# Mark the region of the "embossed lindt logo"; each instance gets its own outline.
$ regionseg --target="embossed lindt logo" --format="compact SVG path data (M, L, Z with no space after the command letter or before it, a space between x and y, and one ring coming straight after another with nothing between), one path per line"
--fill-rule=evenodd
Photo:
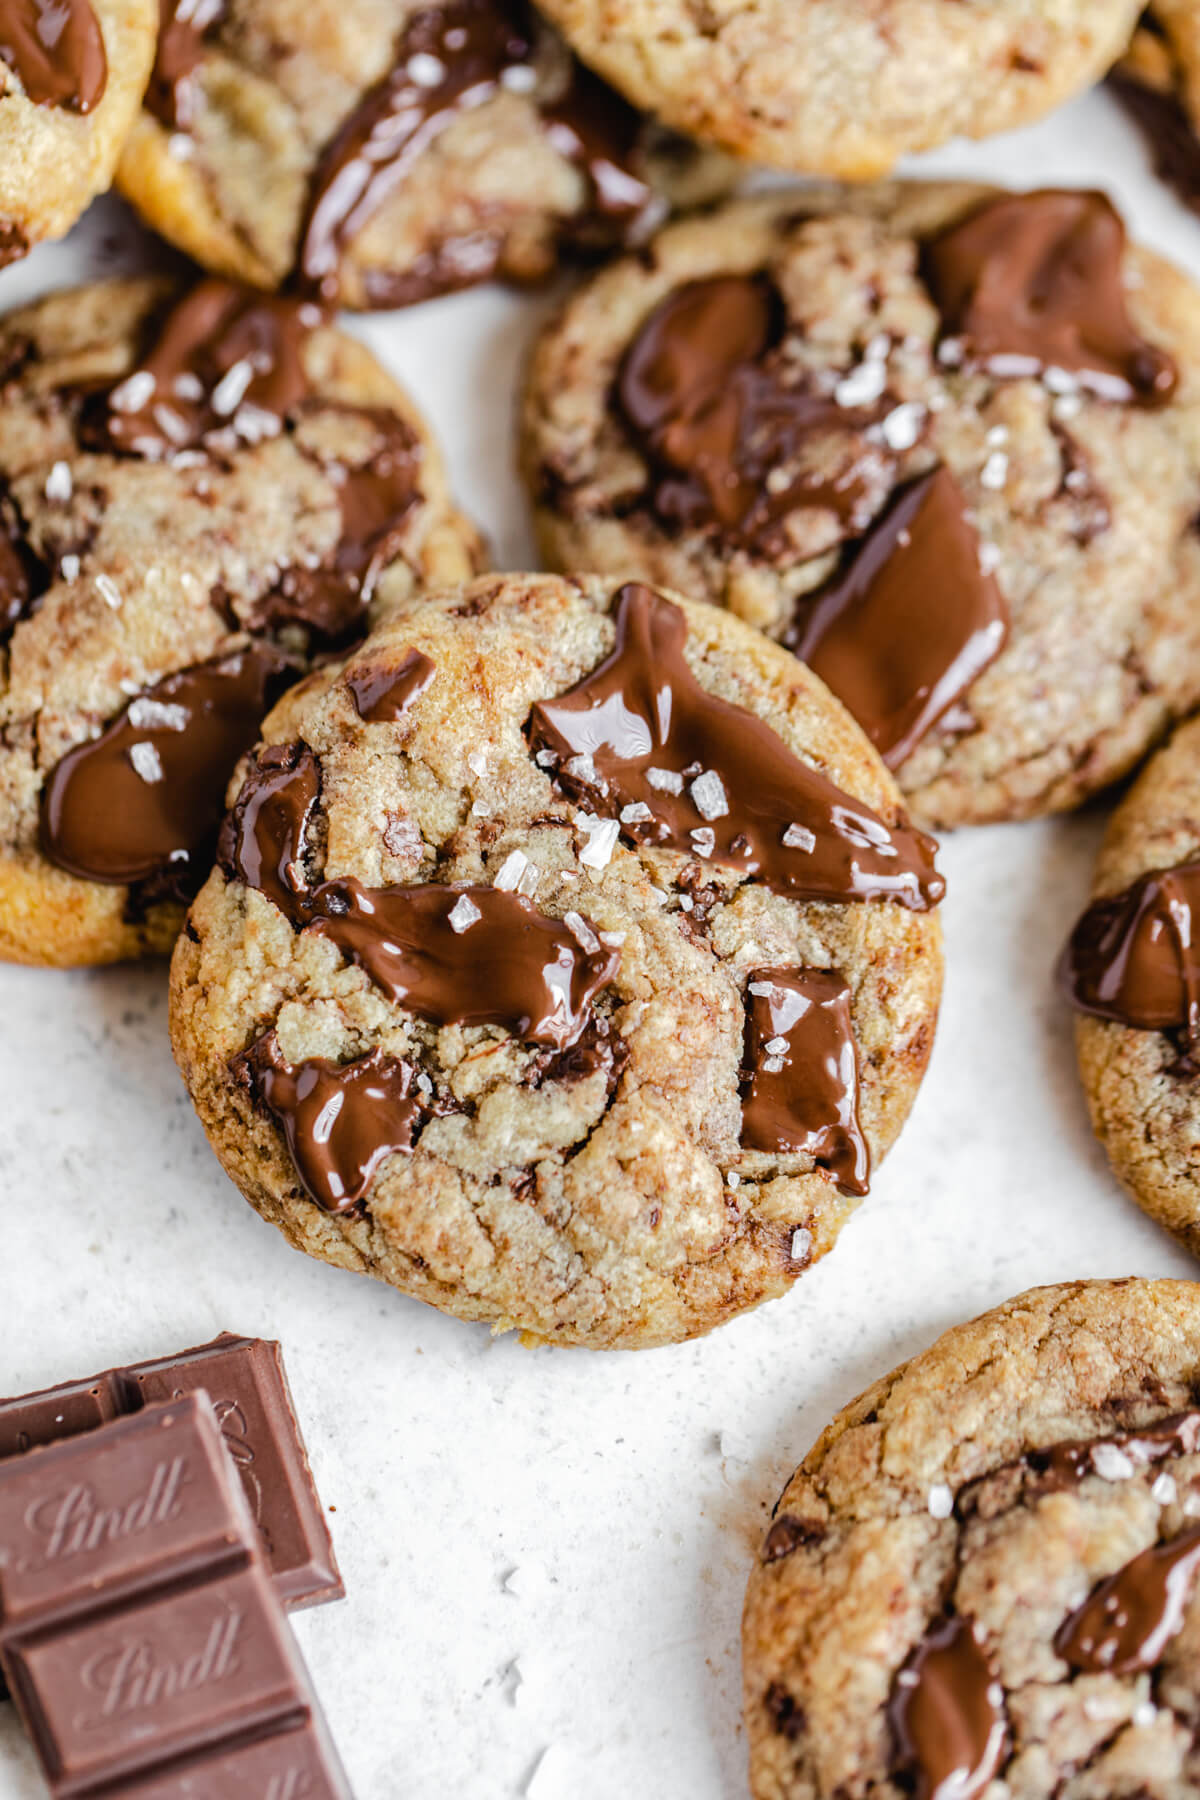
M301 1768L294 1766L286 1771L272 1776L265 1793L264 1800L302 1800L314 1791L309 1773Z
M80 1483L30 1503L23 1520L29 1533L40 1540L39 1553L25 1556L18 1565L23 1571L37 1570L45 1564L91 1553L112 1542L140 1536L180 1516L180 1494L187 1481L186 1458L180 1456L156 1465L149 1486L118 1507L99 1507L93 1489Z
M238 1608L226 1607L214 1618L202 1647L179 1661L160 1655L151 1641L142 1638L106 1648L84 1664L80 1672L83 1687L100 1698L97 1711L81 1711L74 1720L79 1729L99 1728L113 1719L135 1713L151 1712L181 1696L211 1687L239 1672L240 1666L235 1651L244 1616Z

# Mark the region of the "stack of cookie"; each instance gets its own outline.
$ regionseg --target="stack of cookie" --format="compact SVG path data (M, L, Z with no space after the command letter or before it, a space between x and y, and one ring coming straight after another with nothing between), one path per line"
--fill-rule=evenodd
M1200 8L1064 1L733 0L709 16L678 0L544 0L545 19L508 0L166 0L2 0L0 20L0 260L60 233L111 184L196 268L51 296L0 320L0 957L66 967L171 952L172 1047L215 1153L250 1202L303 1250L530 1341L609 1348L675 1344L785 1291L831 1247L908 1116L932 1048L943 976L934 831L1072 809L1150 760L1113 819L1090 907L1063 956L1095 1126L1142 1204L1200 1250L1200 721L1200 670L1200 293L1172 265L1133 244L1104 193L880 181L901 154L1027 122L1105 73L1187 195L1200 195ZM773 1800L854 1794L1131 1796L1200 1794L1185 1651L1200 1630L1191 1460L1199 1454L1200 1311L1187 1287L1082 1285L1027 1298L951 1336L840 1416L787 1489L750 1586L745 1667L755 1794ZM335 318L336 309L405 306L493 276L526 283L588 261L529 362L518 449L547 573L493 574L411 400ZM733 194L749 160L825 181Z

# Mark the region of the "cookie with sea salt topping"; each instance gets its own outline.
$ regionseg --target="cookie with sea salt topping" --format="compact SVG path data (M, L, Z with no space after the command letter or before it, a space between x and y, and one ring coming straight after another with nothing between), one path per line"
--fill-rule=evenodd
M1093 898L1071 934L1060 964L1061 985L1078 1013L1075 1043L1093 1125L1119 1177L1142 1207L1200 1256L1200 719L1184 724L1146 766L1111 819L1093 878Z
M983 137L1028 123L1101 77L1128 43L1142 0L970 0L726 0L718 7L701 7L684 0L539 0L582 58L632 100L676 127L737 154L795 172L858 180L885 175L905 153L932 148L957 136Z
M397 607L348 661L323 670L280 702L234 785L215 870L193 906L172 965L171 1024L175 1055L218 1158L254 1206L311 1255L375 1275L446 1311L553 1343L642 1347L692 1337L785 1290L831 1246L909 1112L933 1041L942 969L933 845L908 825L891 779L851 719L801 665L730 615L631 583L514 574L487 578Z
M450 503L437 451L409 401L364 348L327 326L312 309L213 280L182 289L136 280L58 294L0 319L0 957L58 965L109 961L170 947L187 900L208 873L229 777L276 697L321 657L362 637L373 605L407 595L426 580L460 579L479 565L478 536Z
M894 770L916 816L937 826L1021 817L1072 806L1128 770L1200 690L1200 294L1177 270L1126 242L1121 222L1102 194L1054 191L1015 196L977 188L914 184L855 193L822 189L766 194L666 228L644 253L595 273L548 326L531 362L521 456L544 554L554 567L593 568L665 582L727 606L801 655L851 708Z
M123 144L137 116L153 61L158 21L156 0L4 0L0 7L0 267L19 259L39 240L63 236L94 196L109 189Z
M729 161L658 129L575 61L556 34L519 0L452 0L432 7L409 0L387 7L374 0L167 0L157 60L144 108L121 160L118 184L155 228L206 267L271 289L281 286L355 307L395 307L498 275L527 282L550 274L562 249L605 249L640 239L675 205L711 199L731 184Z
M1197 1654L1200 1633L1200 1285L1174 1281L1087 1281L1034 1290L947 1334L848 1405L822 1435L780 1496L750 1577L743 1621L744 1698L753 1800L840 1800L849 1795L935 1799L1181 1800L1200 1791Z

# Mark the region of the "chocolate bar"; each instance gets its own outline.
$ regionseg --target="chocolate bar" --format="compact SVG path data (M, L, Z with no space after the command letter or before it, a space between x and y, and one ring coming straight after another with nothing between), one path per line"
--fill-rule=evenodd
M320 1713L274 1586L244 1491L234 1475L214 1408L206 1395L193 1392L0 1464L0 1663L52 1790L62 1800L115 1795L225 1797L239 1792L348 1800L348 1787L324 1734Z
M277 1343L224 1334L211 1343L161 1359L109 1370L92 1378L0 1402L0 1459L89 1431L150 1404L205 1390L213 1402L225 1447L238 1470L252 1515L260 1531L280 1599L291 1609L341 1598L344 1593L324 1515L316 1492Z

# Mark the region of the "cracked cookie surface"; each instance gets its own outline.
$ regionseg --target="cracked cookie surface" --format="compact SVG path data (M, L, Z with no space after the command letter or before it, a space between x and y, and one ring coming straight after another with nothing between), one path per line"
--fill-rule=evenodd
M521 458L544 554L553 566L630 572L715 601L799 650L872 729L837 673L862 638L807 648L812 622L844 600L918 487L939 471L925 563L877 598L876 706L893 715L881 744L916 815L936 827L1033 815L1072 806L1127 771L1200 693L1200 481L1200 295L1177 270L1131 244L1104 197L1050 193L1016 197L974 187L908 184L860 191L817 189L763 195L666 228L643 253L602 269L567 301L534 350L524 406ZM911 669L912 692L939 696L920 721L885 690L912 661L914 640L957 611L959 636L939 645L933 667ZM1054 303L1040 312L1039 282Z
M118 173L119 186L155 228L206 267L269 288L289 285L357 308L401 305L498 275L524 282L549 276L563 250L608 248L638 239L672 207L711 199L731 185L728 160L697 148L647 121L576 62L556 34L518 0L448 0L441 6L362 0L181 0L169 9L145 108L131 133Z
M233 784L219 867L195 901L173 959L171 1013L174 1052L214 1150L251 1203L311 1255L373 1274L446 1311L543 1340L600 1347L648 1347L698 1334L789 1287L832 1243L909 1110L931 1048L942 976L930 845L907 830L894 785L859 731L815 679L768 641L718 610L600 579L507 575L397 606L353 657L288 694L265 724L266 741ZM318 1143L313 1109L335 1096L333 1134ZM610 756L603 734L628 728L631 760ZM652 697L666 693L668 719L655 749ZM690 761L697 732L721 773Z
M965 1800L1181 1800L1200 1791L1200 1762L1195 1741L1200 1539L1200 1289L1188 1282L1088 1281L1032 1291L955 1330L865 1392L833 1421L783 1491L749 1582L743 1625L744 1692L754 1800L953 1793Z
M158 23L156 0L63 0L55 7L35 7L12 0L0 12L0 266L17 259L41 239L62 237L96 195L108 190L125 140L136 118L153 62Z
M362 634L370 605L407 594L427 579L459 579L478 566L478 537L449 501L437 451L406 397L365 350L300 308L215 282L180 291L161 283L134 280L60 293L0 320L0 950L7 959L62 964L108 961L170 947L182 917L181 901L205 875L229 774L282 685L301 676L313 657Z
M1076 1050L1093 1126L1122 1182L1145 1211L1175 1234L1195 1254L1200 1254L1200 1077L1195 1056L1200 1039L1198 943L1200 914L1200 719L1183 724L1143 770L1111 818L1092 881L1093 904L1077 928L1062 965L1068 991L1085 1009L1076 1021Z
M546 0L543 7L584 58L634 101L677 127L734 152L793 171L858 179L886 174L898 157L960 135L983 137L1037 118L1103 74L1127 44L1139 11L1138 0L1110 0L1103 6L1072 0L808 0L798 6L774 0L729 0L719 8L677 0Z

